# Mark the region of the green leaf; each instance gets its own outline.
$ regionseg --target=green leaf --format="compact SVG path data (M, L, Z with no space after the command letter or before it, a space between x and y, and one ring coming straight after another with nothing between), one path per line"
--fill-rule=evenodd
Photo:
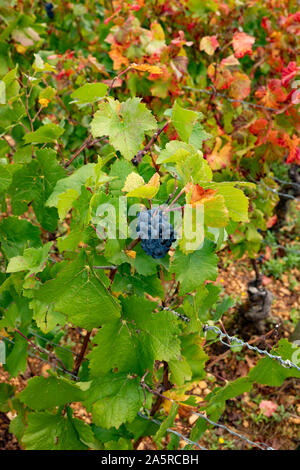
M84 393L77 385L66 379L51 376L47 378L41 376L39 377L34 377L29 380L26 387L19 395L20 401L24 403L32 409L38 411L51 409L57 406L62 406L68 403L80 401L84 400Z
M183 385L186 381L190 381L192 377L192 372L190 367L188 363L185 358L182 358L178 360L170 360L169 363L168 362L171 374L171 382L174 383L179 386Z
M180 357L180 346L178 338L179 329L174 320L174 316L169 312L165 312L152 313L155 307L154 303L142 298L131 296L132 297L122 299L123 312L121 318L101 328L94 339L94 341L98 346L94 347L92 351L89 355L91 372L95 377L102 375L115 368L120 372L128 372L132 373L143 374L145 368L153 369L155 360L163 360L168 361L171 359L178 360Z
M178 141L170 141L161 152L157 160L157 164L164 163L168 169L174 169L177 174L185 184L191 181L196 182L194 183L208 182L212 180L212 171L207 162L203 157L202 152L196 149L193 145ZM175 163L175 169L172 164L172 163Z
M169 414L168 417L164 420L156 434L153 437L154 442L156 442L160 450L161 449L162 449L161 441L163 437L165 437L168 428L172 427L174 424L179 405L174 403L172 403L171 409Z
M213 183L210 187L218 190L218 194L222 195L224 198L227 209L228 209L230 218L234 221L248 222L248 212L249 200L244 194L242 190L236 188L232 185L228 184L215 184Z
M216 280L217 276L217 268L218 258L214 251L214 245L211 241L206 240L202 248L186 255L177 248L171 265L170 272L177 274L177 279L181 284L181 292L184 293L194 290L207 280Z
M203 127L200 123L196 122L189 138L189 144L193 145L195 148L200 149L202 148L203 142L213 137L211 135L205 131Z
M126 374L115 373L110 373L92 382L91 386L88 390L88 401L85 403L92 409L93 419L96 425L108 429L114 426L118 429L122 423L131 422L135 419L138 412L142 405L144 399L144 395L140 383L140 379Z
M56 90L53 88L49 86L44 89L43 89L39 95L39 98L42 99L46 99L50 101L53 99L56 94Z
M23 165L21 169L15 172L13 176L13 181L9 191L11 196L13 212L16 215L20 215L28 210L28 205L31 204L35 212L37 219L46 230L53 232L57 225L57 209L45 207L45 203L52 192L57 181L65 176L65 172L56 159L56 153L51 149L45 149L36 151L36 159L32 160L29 164Z
M109 99L100 103L98 112L97 110L91 124L92 133L94 137L100 137L108 134L110 143L115 149L120 151L126 160L131 160L140 148L143 141L145 132L150 131L156 128L156 121L151 113L141 101L140 98L130 98L124 102L120 102L109 97Z
M15 339L15 343L12 350L8 356L6 360L6 367L9 373L15 378L19 373L23 373L26 369L27 365L27 351L28 345L27 341L23 338L21 336L17 335Z
M166 163L178 162L184 160L185 160L187 156L196 152L196 149L191 145L180 141L174 140L167 143L165 149L163 149L157 159L157 164Z
M229 220L229 212L225 204L224 198L221 194L217 194L210 199L205 200L204 205L204 217L205 225L212 227L224 227L228 224Z
M86 185L87 181L92 181L95 177L95 164L90 163L81 167L75 171L69 176L65 178L60 179L57 183L52 193L45 204L50 207L58 207L59 200L62 196L61 195L65 194L69 190L73 190L80 194L82 185ZM72 193L73 195L76 193Z
M41 329L42 332L47 333L55 328L58 324L63 325L66 323L66 319L64 315L54 310L54 305L49 306L46 304L37 300L38 299L33 299L30 303L30 307L33 311L33 318L36 322L37 326Z
M3 192L7 190L10 185L12 181L12 177L10 172L8 169L8 165L0 165L0 192Z
M10 259L9 263L7 267L7 273L10 273L22 271L29 271L27 277L33 274L43 271L46 262L48 257L48 254L54 242L49 242L41 247L37 248L29 248L24 250L23 256L18 256Z
M239 396L251 390L253 384L248 377L240 377L234 381L229 383L225 386L221 388L219 387L207 396L208 405L206 408L206 414L214 421L218 421L225 408L226 402L228 400Z
M14 390L13 386L7 383L0 383L0 411L6 413L9 411L9 406L8 401L11 400L14 394Z
M33 69L37 72L48 72L46 71L52 72L56 72L56 71L55 67L47 63L45 63L41 56L38 54L34 54L35 58L35 60L33 64Z
M74 424L74 420L66 416L55 415L47 412L39 412L37 413L28 413L27 418L28 426L27 426L23 437L22 442L26 450L86 450L87 446L80 441L78 433Z
M66 315L71 323L77 326L90 330L95 327L111 322L120 316L118 302L108 291L100 279L95 275L88 262L85 252L83 250L76 259L64 266L55 279L50 280L40 287L34 294L35 298L45 304L50 308L52 304L55 310Z
M107 84L101 83L86 83L86 84L76 90L71 94L71 98L72 98L81 104L89 103L93 103L97 101L106 95L108 88Z
M71 188L66 191L58 196L58 200L57 207L60 220L63 220L66 216L69 211L72 207L74 201L79 197L79 192L75 189Z
M15 217L8 217L0 223L0 236L1 248L3 252L7 258L11 258L18 255L23 253L25 247L31 247L36 248L41 246L41 238L40 240L41 233L39 228L33 225L26 220Z
M173 107L172 112L172 122L178 134L183 141L188 143L194 126L199 116L197 112L182 108L176 101Z
M25 134L23 138L26 144L27 143L35 143L35 144L55 142L64 132L64 129L59 126L55 124L51 123L52 124L46 124L37 129L36 131Z

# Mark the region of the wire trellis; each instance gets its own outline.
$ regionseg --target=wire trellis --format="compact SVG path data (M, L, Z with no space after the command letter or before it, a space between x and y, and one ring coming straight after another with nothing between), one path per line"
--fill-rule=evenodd
M202 450L210 450L202 446L198 443L191 440L182 434L177 431L170 428L167 428L167 432L175 435L184 440L189 444L197 447ZM137 414L142 418L151 421L160 426L163 424L161 421L151 417L143 414L140 412Z
M263 350L255 346L250 345L249 343L242 340L234 336L231 336L226 333L224 333L221 329L216 326L204 325L203 329L204 332L211 331L215 332L218 336L221 343L231 348L238 346L236 345L246 346L250 350L257 352L262 355L264 355L279 362L283 368L294 368L300 372L300 367L292 362L288 359L284 360L281 356L272 354L267 351L268 350ZM229 344L222 339L227 338ZM230 344L230 342L234 342L234 344Z
M206 89L200 89L187 86L182 87L184 88L194 92L203 93L211 96L220 97L225 99L230 102L234 102L239 103L245 106L247 106L254 107L259 109L263 109L267 111L275 112L277 113L281 111L280 109L277 109L258 104L245 101L246 100L234 99L229 97L225 94L216 91L214 87L212 85L209 87L213 88L213 92Z
M54 371L59 370L60 372L68 375L78 382L79 378L70 371L61 367L56 364L54 364L54 361L50 362L49 360L45 359L40 356L29 351L28 354L30 357L38 359L45 363L47 363L53 367ZM15 345L15 341L11 340L12 339L5 337L7 336L0 335L0 339L8 342ZM40 353L42 353L47 354L46 350L44 351L40 351Z

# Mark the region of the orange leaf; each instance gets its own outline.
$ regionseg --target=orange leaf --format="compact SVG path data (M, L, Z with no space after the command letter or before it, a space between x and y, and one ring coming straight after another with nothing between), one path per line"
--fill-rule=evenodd
M262 131L266 130L268 125L268 121L266 119L262 118L261 118L259 119L258 119L250 125L249 129L251 133L255 135L259 135Z
M113 66L114 70L118 70L122 68L123 64L126 68L129 64L129 62L128 58L122 55L123 48L120 46L113 44L111 47L111 49L108 54L113 61Z
M243 32L238 32L234 34L232 44L233 42L233 47L235 55L237 58L241 58L245 56L248 53L250 56L252 53L252 46L255 42L255 38Z
M215 146L213 150L206 158L212 170L218 170L224 168L226 168L229 164L230 166L232 151L232 147L230 142L226 143L221 149L222 141L220 137L216 137L216 142Z
M277 216L276 214L274 215L267 220L266 225L267 228L271 228L272 227L276 224L277 220Z
M243 73L239 72L235 72L233 76L233 80L230 86L229 95L234 99L242 100L244 99L250 94L251 90L251 81L247 75Z
M217 192L216 190L210 189L205 189L198 184L195 184L189 183L184 187L186 194L191 193L191 197L189 203L193 206L195 206L200 203L202 204L206 201L213 198Z

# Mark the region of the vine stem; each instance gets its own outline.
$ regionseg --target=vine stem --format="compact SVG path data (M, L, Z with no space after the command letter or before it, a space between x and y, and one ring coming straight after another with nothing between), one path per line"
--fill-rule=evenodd
M136 167L142 160L145 154L146 154L150 151L151 147L156 141L160 135L161 133L165 131L169 124L169 120L164 126L156 131L151 138L147 145L135 155L131 161Z
M93 145L98 142L98 139L96 139L92 140L92 136L90 134L85 140L83 143L79 148L65 164L64 167L66 168L71 165L71 164L82 151L86 148Z
M163 379L162 383L163 391L167 391L171 388L171 384L170 384L168 379L169 369L168 363L165 361L163 361L164 370L163 375ZM154 416L157 411L159 410L162 403L165 397L157 392L151 390L151 393L157 394L157 398L152 407L150 412L150 416ZM147 385L145 384L143 385L150 391Z
M82 362L84 358L84 357L89 341L92 332L88 331L84 338L82 345L81 350L78 357L77 357L74 368L72 373L76 376L77 376Z

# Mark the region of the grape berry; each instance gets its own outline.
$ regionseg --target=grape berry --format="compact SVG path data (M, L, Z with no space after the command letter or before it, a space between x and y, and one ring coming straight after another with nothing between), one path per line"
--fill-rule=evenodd
M167 214L164 214L162 210L155 208L154 209L140 212L138 215L137 232L138 237L142 240L141 247L148 255L156 259L164 257L169 250L172 244L176 239L176 235L172 226L169 222Z

